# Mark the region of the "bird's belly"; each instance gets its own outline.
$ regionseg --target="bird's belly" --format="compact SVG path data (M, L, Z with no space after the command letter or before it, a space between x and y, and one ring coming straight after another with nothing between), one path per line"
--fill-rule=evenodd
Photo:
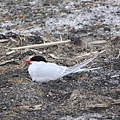
M47 82L51 80L55 80L59 77L59 73L58 73L54 71L53 72L51 71L47 71L49 72L44 71L44 70L40 72L40 71L33 70L29 70L29 73L33 81L40 82Z

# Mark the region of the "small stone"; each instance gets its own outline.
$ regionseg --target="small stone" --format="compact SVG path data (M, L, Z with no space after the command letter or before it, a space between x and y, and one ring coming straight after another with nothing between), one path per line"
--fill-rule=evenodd
M104 27L104 31L109 31L110 32L111 31L110 27Z

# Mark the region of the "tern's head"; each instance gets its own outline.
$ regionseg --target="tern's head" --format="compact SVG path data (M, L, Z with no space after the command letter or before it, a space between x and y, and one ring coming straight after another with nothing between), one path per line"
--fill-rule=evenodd
M42 56L36 56L32 57L30 60L26 60L24 61L29 63L32 62L36 61L34 62L41 62L39 61L47 62L45 58Z

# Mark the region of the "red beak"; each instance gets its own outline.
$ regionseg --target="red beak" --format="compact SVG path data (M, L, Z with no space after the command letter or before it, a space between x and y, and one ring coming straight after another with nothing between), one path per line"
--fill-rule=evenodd
M32 61L30 60L24 60L24 62L30 63Z

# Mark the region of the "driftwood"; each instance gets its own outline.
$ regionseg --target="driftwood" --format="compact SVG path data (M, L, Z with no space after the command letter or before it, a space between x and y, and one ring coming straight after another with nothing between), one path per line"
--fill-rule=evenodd
M42 48L51 46L56 45L67 43L71 42L71 40L66 40L68 41L61 41L48 43L41 44L37 44L25 46L19 47L11 48L12 50L16 50L30 48L36 48L37 47Z

